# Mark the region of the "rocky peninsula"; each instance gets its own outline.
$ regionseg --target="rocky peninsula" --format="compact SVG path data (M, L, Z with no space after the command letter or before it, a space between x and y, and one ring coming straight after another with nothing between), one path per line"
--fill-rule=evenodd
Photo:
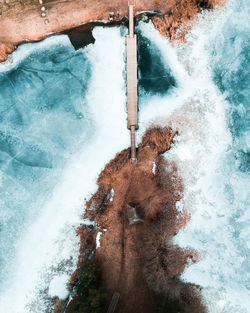
M203 304L199 294L199 287L192 284L182 282L179 278L186 265L199 261L199 256L195 251L181 249L177 246L171 244L171 240L190 218L187 212L178 210L176 203L181 199L183 188L181 179L177 173L177 165L173 162L168 161L161 155L170 149L173 138L179 134L168 127L160 127L152 126L146 132L139 145L137 155L137 163L131 163L129 148L117 154L115 158L108 163L98 178L98 190L87 203L86 211L83 218L93 222L93 225L83 225L77 230L81 240L81 244L77 269L71 278L70 287L72 292L76 288L76 296L68 304L64 311L69 313L86 312L80 309L85 306L86 297L79 290L79 283L86 278L82 278L82 270L89 259L100 267L100 283L105 295L104 300L99 304L102 312L106 312L112 300L114 294L119 294L119 301L116 309L121 313L151 313L162 307L163 303L173 305L173 310L160 310L159 312L177 313L176 309L180 312L206 313L206 309ZM61 312L64 302L56 302L56 312ZM95 295L95 301L101 300Z

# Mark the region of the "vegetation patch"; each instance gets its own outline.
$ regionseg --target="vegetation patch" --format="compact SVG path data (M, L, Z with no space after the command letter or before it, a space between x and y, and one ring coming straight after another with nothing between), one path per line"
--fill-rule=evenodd
M159 301L158 308L156 312L157 313L184 313L184 310L180 304L179 301L173 299L167 298L166 297L162 299L164 300Z
M106 297L104 292L101 286L101 270L98 264L92 261L88 261L81 269L81 276L79 280L79 283L77 291L77 295L67 308L66 313L102 313Z

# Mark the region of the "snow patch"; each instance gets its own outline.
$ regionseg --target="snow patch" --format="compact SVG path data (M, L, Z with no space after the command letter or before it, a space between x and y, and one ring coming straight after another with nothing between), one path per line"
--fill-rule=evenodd
M152 172L155 176L156 164L153 160Z
M102 232L98 232L96 238L96 249L97 249L101 246L100 241L100 237L101 239Z
M112 202L114 198L114 194L115 194L114 190L112 187L110 194L110 201Z

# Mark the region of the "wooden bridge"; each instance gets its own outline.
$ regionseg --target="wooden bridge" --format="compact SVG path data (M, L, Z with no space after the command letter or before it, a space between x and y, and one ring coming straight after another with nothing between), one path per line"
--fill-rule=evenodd
M134 32L134 12L133 14L134 3L128 2L129 12L129 33L126 38L127 48L127 99L128 121L128 127L131 133L131 160L134 161L136 160L136 148L135 135L135 131L138 127L138 116L137 81L137 38Z

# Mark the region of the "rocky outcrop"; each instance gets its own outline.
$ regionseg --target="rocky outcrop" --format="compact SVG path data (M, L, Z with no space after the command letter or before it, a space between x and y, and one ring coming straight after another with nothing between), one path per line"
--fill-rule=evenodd
M106 166L98 178L98 190L87 203L85 217L96 222L96 229L83 225L78 231L81 241L78 269L73 275L71 281L72 289L80 276L80 270L91 250L96 239L100 241L100 246L95 251L93 259L99 264L102 271L102 283L107 295L107 308L114 292L120 293L119 313L150 313L155 312L159 299L169 297L178 301L185 311L189 311L193 313L202 313L206 312L199 295L199 287L181 282L179 277L187 264L197 262L199 258L196 252L191 250L183 250L176 246L171 244L171 240L177 233L189 221L189 215L184 211L180 212L175 205L182 197L182 183L177 174L176 163L165 160L161 154L169 149L173 138L177 133L168 128L153 127L149 129L143 137L137 152L138 159L136 163L130 163L130 149L122 151L112 160ZM67 308L67 312L74 312L74 299ZM80 301L78 296L76 301Z
M62 32L95 21L110 22L111 24L121 22L128 14L128 2L123 0L109 0L101 1L97 0L93 1L82 0L64 1L45 1L40 4L37 0L36 5L33 1L27 0L21 9L18 0L13 0L11 5L8 10L0 13L0 42L8 43L15 45L29 41L36 41L46 38L49 34ZM149 16L152 16L152 11L163 16L156 16L152 18L155 26L164 36L170 37L171 40L184 40L186 32L189 30L192 24L190 22L195 20L197 13L204 9L212 9L217 5L222 5L226 0L135 0L135 14L140 18L145 11L151 12ZM1 61L7 60L7 54L1 53ZM91 42L92 37L86 39ZM8 49L8 45L3 49Z
M12 53L16 48L15 45L14 45L10 43L8 44L0 43L0 62L3 62L7 60L8 59L8 55Z
M185 36L195 22L198 14L203 10L212 10L217 6L221 6L225 4L225 0L179 0L181 1L176 1L175 5L169 10L169 12L162 17L158 17L156 16L152 18L152 20L157 30L159 30L162 35L169 37L171 41L177 40L181 41L185 41Z

